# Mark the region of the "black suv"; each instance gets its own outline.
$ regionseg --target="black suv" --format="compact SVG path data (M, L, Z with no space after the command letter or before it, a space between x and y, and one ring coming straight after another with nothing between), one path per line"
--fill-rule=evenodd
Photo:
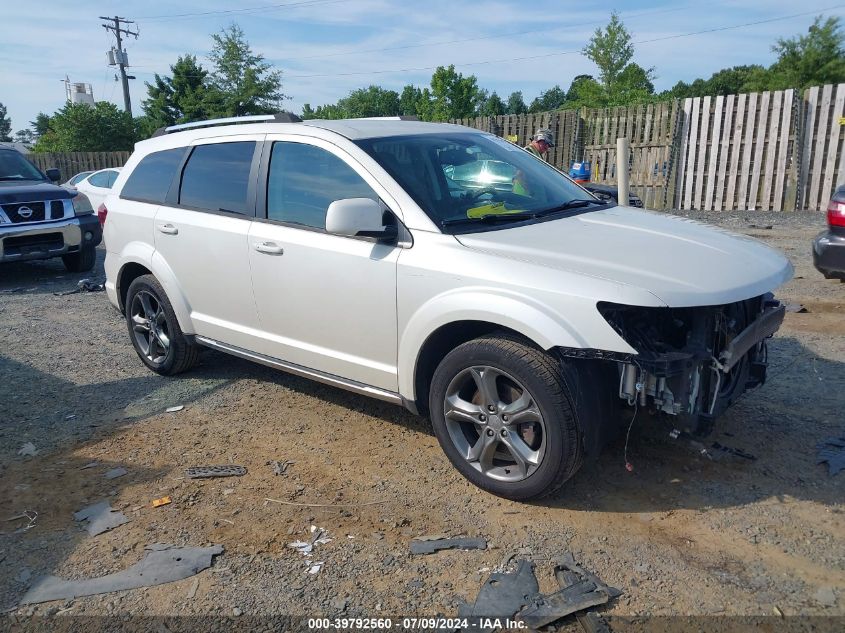
M50 258L61 256L66 268L73 273L91 270L96 262L96 247L102 239L101 226L88 199L84 194L66 189L52 183L61 179L58 169L48 169L45 175L15 149L0 146L0 263Z

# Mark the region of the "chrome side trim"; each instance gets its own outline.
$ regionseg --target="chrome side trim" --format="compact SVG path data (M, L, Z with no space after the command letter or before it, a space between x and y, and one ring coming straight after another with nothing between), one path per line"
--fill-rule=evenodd
M290 373L326 384L395 404L404 406L405 401L399 394L347 379L334 375L315 370L250 351L201 336L195 336L194 340L199 344L255 362Z

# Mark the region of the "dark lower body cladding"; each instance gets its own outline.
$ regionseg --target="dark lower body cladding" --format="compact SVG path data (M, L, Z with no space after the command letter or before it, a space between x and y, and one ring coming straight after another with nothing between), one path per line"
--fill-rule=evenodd
M845 229L841 229L844 234L838 234L830 230L821 233L813 240L813 259L814 265L826 278L845 280Z
M668 418L675 430L703 436L711 431L714 420L747 390L765 383L767 363L767 340L779 329L784 317L785 307L768 294L732 304L686 308L646 308L607 303L598 304L600 312L614 328L639 354L633 355L609 353L593 350L560 350L565 357L588 357L615 366L616 394L629 409Z

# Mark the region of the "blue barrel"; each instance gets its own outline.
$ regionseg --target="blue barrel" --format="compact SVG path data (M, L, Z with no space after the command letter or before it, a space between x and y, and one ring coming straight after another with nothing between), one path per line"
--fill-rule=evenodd
M569 171L569 176L576 181L591 181L591 162L573 162Z

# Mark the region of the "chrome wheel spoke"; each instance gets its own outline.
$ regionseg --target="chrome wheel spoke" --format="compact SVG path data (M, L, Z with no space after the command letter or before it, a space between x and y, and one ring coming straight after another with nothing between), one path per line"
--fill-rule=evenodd
M496 435L489 435L482 432L479 436L478 440L471 446L466 457L469 462L477 462L482 472L488 472L493 466L493 459L499 443Z
M510 433L505 437L503 437L501 441L513 459L520 472L523 477L528 475L530 471L537 467L540 461L540 456L539 452L531 449L517 433Z
M469 402L463 399L457 394L447 395L445 417L458 422L466 422L475 424L479 424L483 421L479 418L483 414L483 410L481 406Z
M143 309L144 315L148 320L152 321L156 313L156 311L152 306L150 299L151 298L149 294L145 292L140 292L137 296L140 301L142 309Z

